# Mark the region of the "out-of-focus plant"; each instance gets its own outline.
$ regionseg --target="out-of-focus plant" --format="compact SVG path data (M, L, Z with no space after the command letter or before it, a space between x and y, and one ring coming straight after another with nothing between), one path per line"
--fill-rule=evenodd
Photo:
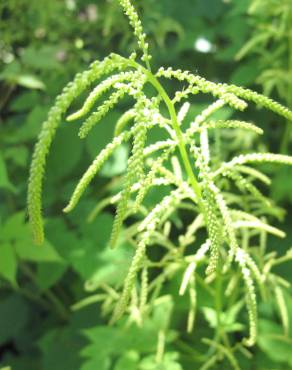
M251 56L256 60L257 68L259 74L255 81L263 87L264 94L269 95L276 94L291 110L292 106L292 34L291 30L292 16L292 4L290 0L251 0L248 13L252 31L250 38L237 54L236 58L239 60L247 56ZM291 134L291 125L288 121L282 137L281 148L281 152L287 153Z

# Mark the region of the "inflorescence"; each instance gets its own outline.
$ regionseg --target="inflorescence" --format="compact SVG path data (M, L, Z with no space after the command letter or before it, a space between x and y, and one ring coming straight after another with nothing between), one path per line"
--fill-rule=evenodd
M270 179L259 170L249 165L267 162L292 165L292 156L264 153L241 154L226 162L213 153L211 136L216 130L220 141L220 129L246 130L259 135L264 131L253 123L237 120L215 120L215 113L227 105L236 111L243 111L249 102L270 110L287 119L292 121L292 112L274 101L253 91L236 86L211 82L190 72L161 67L155 74L151 72L149 50L139 17L129 0L118 0L134 29L141 55L140 62L135 52L128 58L113 54L101 61L94 62L87 71L77 75L58 97L44 124L34 151L30 172L28 195L28 211L35 242L42 245L44 238L41 201L46 161L53 138L63 116L76 98L91 86L95 85L80 110L66 117L68 121L85 118L78 134L82 140L96 124L102 124L102 119L127 95L134 103L117 121L114 138L97 156L79 181L64 211L69 212L76 207L82 195L103 165L118 147L126 142L132 141L132 148L128 163L122 191L111 200L117 210L110 242L112 247L118 244L118 237L125 219L132 214L143 215L143 201L150 189L157 186L168 186L171 190L140 222L132 237L136 244L134 256L119 299L113 311L112 322L120 318L127 309L140 271L142 272L140 309L143 317L147 307L147 300L152 286L149 280L149 268L153 265L147 254L147 247L154 244L166 245L169 264L179 258L186 267L180 291L181 296L189 289L190 309L188 321L188 331L192 329L195 315L196 299L195 281L197 265L207 264L206 279L212 281L220 269L225 272L238 266L243 281L250 326L249 335L243 344L252 345L256 342L257 326L257 307L256 288L269 278L259 267L256 259L245 245L247 232L262 239L263 233L283 237L283 232L267 224L265 214L271 203L256 186L257 180L269 185ZM175 250L166 242L164 231L168 226L170 217L183 204L188 205L195 214L194 222L178 240L179 247ZM200 93L211 95L215 100L183 130L182 122L187 121L189 102L181 103ZM161 84L162 78L179 80L185 86L170 97ZM168 138L147 146L148 131L157 126L165 130ZM244 206L226 191L226 181L235 185L247 200ZM284 325L288 326L282 296L282 288L274 277L273 282L281 309ZM196 244L195 239L198 228L206 229L206 239L203 245L195 250ZM152 85L154 91L153 96L146 95L144 86L148 84ZM187 245L192 245L194 254L185 254ZM257 203L257 214L250 205ZM167 165L172 162L172 172ZM182 269L176 265L172 269Z

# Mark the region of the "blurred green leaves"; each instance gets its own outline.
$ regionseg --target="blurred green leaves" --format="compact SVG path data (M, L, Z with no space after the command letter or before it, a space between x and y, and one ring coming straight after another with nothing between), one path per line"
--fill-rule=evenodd
M110 368L112 358L117 357L118 359L114 368L116 370L129 369L150 370L181 370L182 368L178 361L179 357L177 353L169 352L165 353L159 361L155 355L160 330L166 333L166 342L171 343L176 337L175 332L169 331L170 323L170 317L173 305L172 301L170 296L163 296L159 301L154 309L152 316L144 321L142 326L140 327L135 324L124 326L119 325L115 327L105 326L101 326L85 330L84 334L89 341L90 339L90 344L82 350L81 354L87 358L91 358L84 365L84 370L88 369L99 361L106 369Z
M62 259L53 247L46 241L41 248L36 248L31 241L31 235L29 226L25 222L24 212L19 212L8 218L6 222L0 226L0 274L6 279L16 288L17 282L17 270L18 262L23 261L36 262L40 263L47 262L61 262Z
M2 277L3 277L9 281L12 285L16 286L16 273L17 267L16 256L14 251L9 244L4 243L2 244L1 242L0 257L0 268Z
M1 151L0 153L0 188L2 188L6 189L10 191L15 191L15 188L9 180L7 172L6 164L4 160Z
M282 327L276 324L275 322L267 320L260 320L259 326L260 334L258 344L261 349L265 352L270 359L276 362L282 363L286 363L289 368L292 367L292 355L291 350L292 342L292 338L284 336Z
M23 298L16 294L12 294L5 298L1 300L0 307L0 323L1 327L0 340L0 344L2 345L14 339L23 334L27 328L29 321L30 311L28 305Z
M0 74L0 80L6 81L5 82L9 85L19 85L29 89L45 89L45 85L44 84L37 76L32 74L26 73L22 70L21 65L17 62L13 62L13 63L8 65Z

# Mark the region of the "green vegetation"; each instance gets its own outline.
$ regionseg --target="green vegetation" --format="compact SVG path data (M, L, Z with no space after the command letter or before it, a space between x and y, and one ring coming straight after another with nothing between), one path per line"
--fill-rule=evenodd
M289 271L291 264L291 196L288 186L292 176L289 138L292 119L289 78L290 40L287 12L291 7L289 2L269 1L236 2L202 1L174 3L143 0L138 9L128 0L93 4L82 1L32 2L28 15L21 11L27 2L8 0L0 6L3 23L0 55L3 68L0 76L3 83L0 172L0 184L2 194L0 248L2 355L0 364L15 370L55 370L190 369L292 369L292 300ZM255 91L258 83L263 85L265 96ZM276 38L277 21L282 26ZM275 25L269 27L271 18L275 19Z

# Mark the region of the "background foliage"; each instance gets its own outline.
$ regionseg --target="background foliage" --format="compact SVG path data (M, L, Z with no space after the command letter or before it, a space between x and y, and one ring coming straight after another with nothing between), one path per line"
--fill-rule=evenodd
M167 327L166 351L159 369L175 370L199 368L206 348L197 337L206 336L214 323L214 314L208 307L208 297L199 294L199 312L195 332L186 335L184 318L188 307L187 302L177 294L180 281L169 281L164 288L165 298L157 307L152 319L141 328L109 327L98 302L81 308L78 302L89 295L96 284L103 284L105 294L112 295L108 285L125 277L131 256L128 248L111 251L106 247L113 221L113 209L107 208L90 223L88 219L98 200L113 193L125 168L129 148L123 147L103 169L78 208L66 218L61 211L77 180L88 162L92 160L112 135L111 126L105 124L84 141L78 139L76 133L78 128L75 123L64 124L58 133L50 155L45 189L46 241L44 248L34 247L26 220L26 196L28 169L33 145L50 106L61 88L79 71L84 69L92 60L101 59L111 51L127 54L131 51L133 42L127 21L115 1L33 0L29 2L25 0L3 0L0 5L1 120L0 183L0 273L1 277L0 326L1 366L10 366L14 370L31 370L158 369L155 360L157 334L160 328ZM286 42L292 38L285 27L281 35L273 36L269 20L281 21L291 2L269 0L270 8L261 7L260 1L253 1L252 11L247 12L251 3L247 1L196 0L168 1L142 0L138 8L151 42L151 49L157 65L169 65L199 73L210 80L237 83L268 93L284 104L290 104L291 72L289 65L290 52ZM292 369L291 336L283 337L275 302L271 300L260 305L260 337L251 359L242 356L240 360L243 369ZM277 152L287 133L272 113L249 109L250 120L258 120L267 129L262 145ZM292 181L292 171L286 169L277 171L272 187L272 196L287 212L283 228L289 230L292 220L290 185ZM230 149L247 151L254 139L241 133L240 137L229 137ZM288 236L281 244L271 241L270 248L284 254L292 243ZM288 294L285 298L292 323L292 296ZM279 273L290 281L288 264L284 264ZM225 325L235 325L236 313L229 313ZM207 102L202 100L198 105L190 107L195 114ZM176 297L174 306L167 298L168 293ZM289 152L289 141L281 146L284 151ZM113 111L108 119L113 120L119 113ZM229 364L224 362L218 368L228 369ZM155 195L148 201L155 203Z

